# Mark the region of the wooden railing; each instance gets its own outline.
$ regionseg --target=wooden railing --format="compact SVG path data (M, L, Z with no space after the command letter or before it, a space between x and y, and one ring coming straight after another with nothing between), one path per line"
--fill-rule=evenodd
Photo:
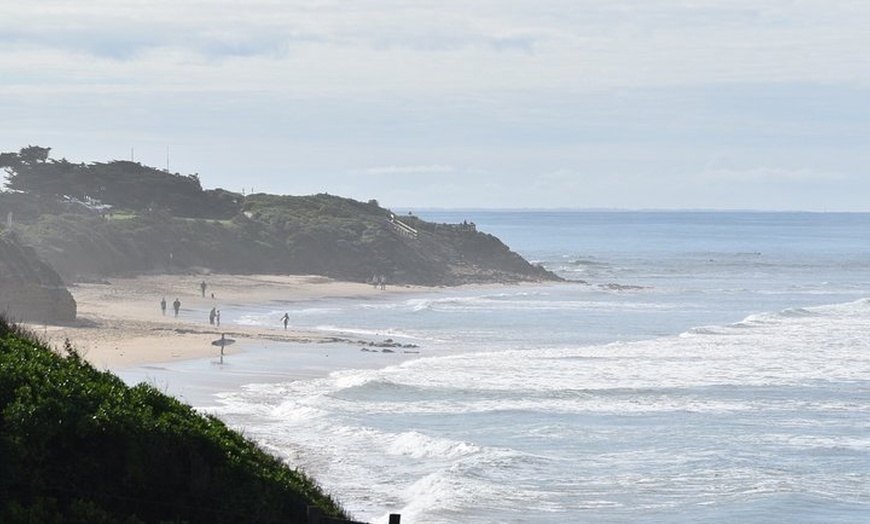
M399 220L393 215L391 215L389 222L396 231L412 238L417 238L419 232L414 228L404 223Z

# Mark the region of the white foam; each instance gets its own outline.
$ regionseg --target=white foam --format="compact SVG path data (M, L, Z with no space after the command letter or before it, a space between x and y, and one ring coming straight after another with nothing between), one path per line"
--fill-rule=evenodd
M455 441L448 439L430 437L417 431L408 431L395 436L388 447L388 452L392 454L401 455L416 459L434 458L443 459L451 459L479 452L479 447L471 443L462 441Z
M789 308L776 313L751 315L732 325L710 325L655 339L583 346L541 347L529 350L475 351L416 359L383 369L341 371L318 380L289 385L247 389L246 432L272 443L372 520L399 511L408 520L439 521L454 513L486 522L486 511L506 517L498 505L563 516L565 511L607 511L631 507L653 512L681 510L686 504L715 508L741 497L793 496L805 489L833 498L844 492L870 496L852 471L836 484L826 475L792 481L775 467L793 471L800 463L777 465L783 459L772 450L827 455L868 453L868 439L857 434L826 435L818 423L834 412L849 417L867 416L866 406L834 395L813 397L813 389L835 381L865 381L870 374L868 302L863 300L833 306ZM547 460L485 444L476 438L453 437L465 422L497 425L501 419L513 421L517 434L505 427L498 437L514 446L534 446ZM445 435L425 429L432 419L446 421ZM738 450L756 450L751 464L741 457ZM246 398L238 398L230 408L242 414ZM741 428L731 434L722 433L719 425ZM628 434L609 424L626 423ZM251 425L252 416L268 422ZM763 424L760 413L774 418ZM715 438L714 448L704 442Z

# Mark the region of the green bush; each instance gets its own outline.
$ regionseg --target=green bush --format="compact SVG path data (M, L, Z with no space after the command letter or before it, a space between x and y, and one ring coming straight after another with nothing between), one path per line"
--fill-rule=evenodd
M37 522L157 523L162 522L217 523L256 522L305 523L308 505L317 505L332 515L343 516L341 509L303 474L290 468L215 418L198 414L194 409L144 383L130 388L114 375L94 369L67 344L64 357L0 318L0 523Z

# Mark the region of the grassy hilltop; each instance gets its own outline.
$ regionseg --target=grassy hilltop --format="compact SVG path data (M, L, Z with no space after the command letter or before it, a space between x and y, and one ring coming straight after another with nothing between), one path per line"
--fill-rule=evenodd
M328 515L343 516L340 508L303 474L291 469L213 417L198 414L191 408L145 384L129 387L113 374L98 371L67 347L68 356L60 356L0 317L0 521L6 524L31 523L131 524L169 522L208 523L305 523L308 504L321 507Z
M427 285L558 280L557 276L525 260L494 237L467 225L430 223L413 216L397 217L374 201L362 202L326 194L305 196L243 195L219 189L203 191L198 175L172 174L130 161L84 164L49 159L50 148L31 146L14 153L0 153L0 168L5 169L7 191L0 194L0 212L11 212L16 233L67 281L93 276L155 272L215 271L232 273L317 274L337 279L360 282L383 275L389 283Z

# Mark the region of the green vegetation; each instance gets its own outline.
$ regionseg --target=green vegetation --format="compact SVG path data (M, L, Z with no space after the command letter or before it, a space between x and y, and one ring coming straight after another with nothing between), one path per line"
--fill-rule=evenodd
M391 284L454 285L467 283L559 280L557 276L527 262L494 237L457 225L432 224L411 216L400 218L418 232L411 235L394 221L392 213L373 200L366 203L327 194L304 196L250 195L246 197L220 189L203 190L196 175L181 176L125 161L84 165L49 159L50 149L30 145L16 153L0 153L0 169L5 169L7 192L0 192L0 209L12 212L15 232L68 282L84 277L151 272L193 272L208 270L227 273L316 274L342 280L364 282L376 275L386 277Z
M319 506L328 514L346 518L340 508L303 474L289 468L216 419L202 414L145 384L128 387L117 376L93 369L68 343L63 357L0 317L0 523L122 523L126 524L172 522L207 523L305 523L308 504Z
M0 168L7 171L6 185L9 190L36 195L43 198L63 198L80 202L112 203L113 208L138 211L163 209L175 216L197 218L230 218L235 215L242 200L241 196L221 189L203 191L197 174L182 176L129 161L114 161L105 163L73 164L64 159L55 161L49 158L50 148L29 146L16 153L0 153Z

